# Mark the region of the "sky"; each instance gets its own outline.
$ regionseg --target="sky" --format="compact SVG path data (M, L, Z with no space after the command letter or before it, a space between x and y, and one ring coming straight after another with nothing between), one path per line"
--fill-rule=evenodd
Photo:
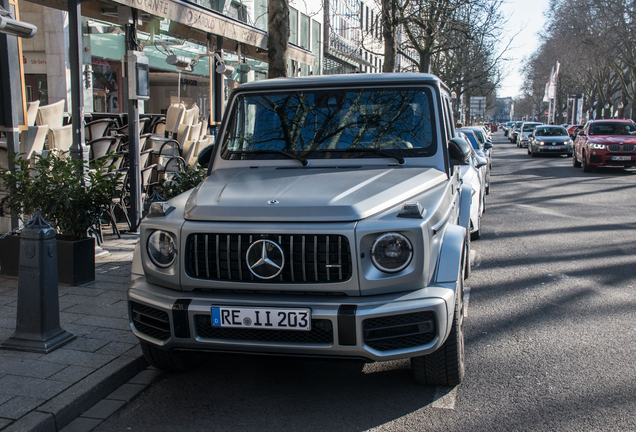
M502 9L504 13L509 18L506 29L510 37L521 30L518 36L516 36L507 57L512 59L510 66L510 74L503 82L497 94L498 97L514 97L518 95L523 81L520 71L521 63L524 57L535 51L538 44L538 38L537 33L543 27L544 19L543 12L549 8L549 0L507 0L507 3L503 5Z

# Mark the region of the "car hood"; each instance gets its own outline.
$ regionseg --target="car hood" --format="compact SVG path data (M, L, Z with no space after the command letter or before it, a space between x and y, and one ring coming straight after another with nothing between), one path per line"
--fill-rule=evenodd
M600 144L636 144L636 136L626 135L595 135L593 136L588 136L588 141Z
M441 183L447 179L447 175L438 169L421 167L401 167L295 168L244 168L216 170L191 194L185 208L185 219L199 221L269 221L273 222L352 221L363 219L396 205Z

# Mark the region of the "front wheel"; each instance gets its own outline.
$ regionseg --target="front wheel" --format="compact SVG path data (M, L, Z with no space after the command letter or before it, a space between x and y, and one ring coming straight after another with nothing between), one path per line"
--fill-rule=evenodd
M451 330L447 339L441 347L433 353L428 355L415 357L411 357L411 365L415 381L420 384L428 385L455 386L462 382L465 374L464 357L464 343L463 322L464 314L463 291L463 278L461 273L458 278L457 290L455 302L455 311Z
M593 168L587 163L586 156L585 152L582 153L582 158L581 162L583 170L583 172L589 173L590 171L591 173Z

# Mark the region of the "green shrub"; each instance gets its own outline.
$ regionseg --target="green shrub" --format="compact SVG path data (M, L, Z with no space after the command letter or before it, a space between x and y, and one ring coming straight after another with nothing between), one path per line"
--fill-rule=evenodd
M72 240L86 238L101 222L102 216L111 203L112 198L118 187L118 177L106 172L105 162L96 161L95 169L85 170L82 160L71 159L64 153L53 150L45 157L37 154L35 163L31 166L16 154L10 155L17 170L0 172L0 178L4 183L4 187L14 192L1 200L0 204L7 207L27 220L36 209L41 209L42 217L54 226L60 236Z

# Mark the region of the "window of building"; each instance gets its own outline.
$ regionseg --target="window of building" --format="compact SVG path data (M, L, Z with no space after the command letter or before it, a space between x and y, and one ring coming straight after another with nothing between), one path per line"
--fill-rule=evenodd
M290 37L289 42L295 45L298 45L298 10L294 9L295 8L290 7Z
M366 5L365 23L365 29L368 33L369 29L369 7L367 6Z
M321 24L314 20L312 20L312 48L311 50L315 57L315 61L312 70L314 75L318 75L321 74L321 58L320 54L321 38Z
M254 26L264 31L268 31L268 17L267 13L268 7L268 0L255 0L254 21Z
M310 19L308 15L301 14L300 21L300 45L301 47L309 50L310 46Z

